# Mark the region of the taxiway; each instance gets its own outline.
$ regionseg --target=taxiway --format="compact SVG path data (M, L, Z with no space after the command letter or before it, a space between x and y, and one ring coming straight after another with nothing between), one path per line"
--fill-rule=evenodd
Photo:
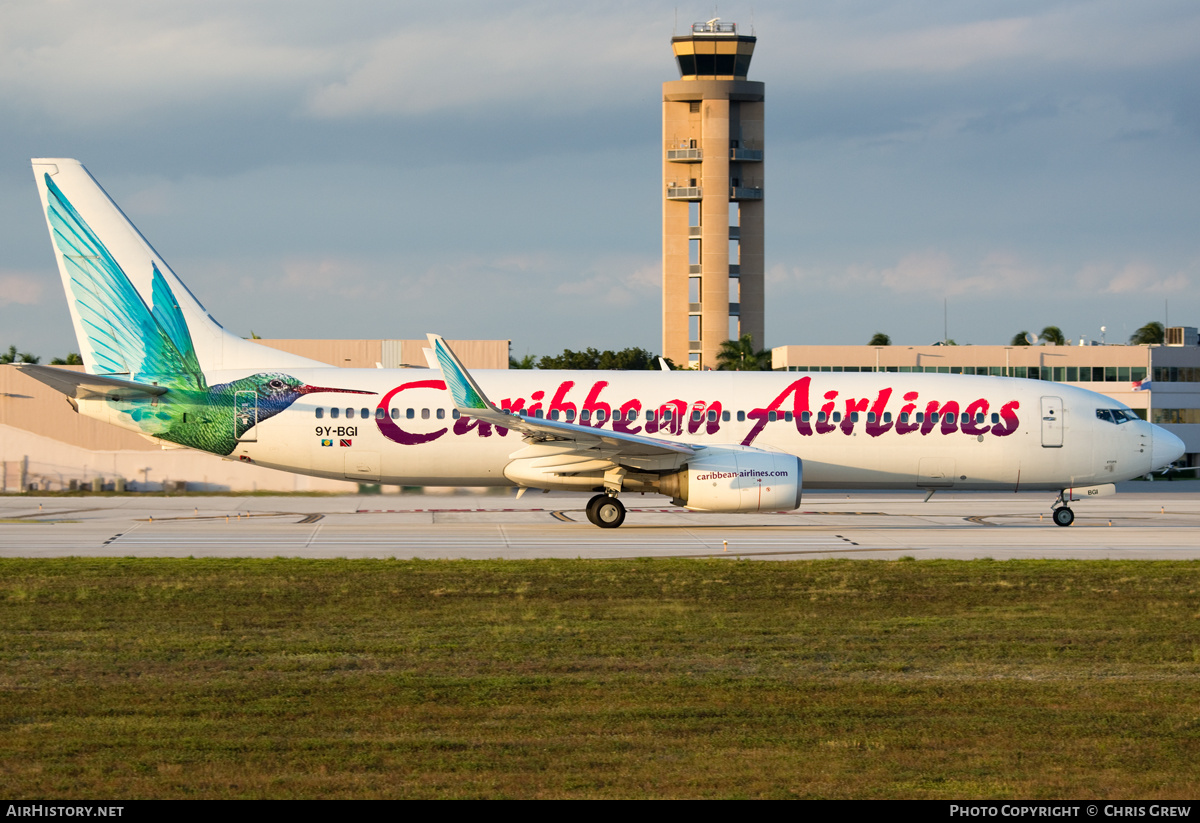
M110 556L380 558L548 558L657 556L786 559L833 557L876 558L1109 558L1200 559L1200 481L1121 484L1119 495L1075 504L1076 523L1067 529L1055 526L1048 516L1052 494L940 493L927 503L920 493L806 493L802 507L794 512L729 515L695 513L671 507L662 497L623 496L630 512L624 527L602 531L586 521L583 510L587 495L527 494L519 501L508 495L467 493L320 497L212 496L0 497L0 557Z

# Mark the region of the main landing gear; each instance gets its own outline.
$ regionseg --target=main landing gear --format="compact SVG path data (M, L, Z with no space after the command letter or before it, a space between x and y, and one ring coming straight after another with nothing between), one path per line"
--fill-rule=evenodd
M1055 505L1052 505L1052 517L1056 525L1063 527L1071 526L1075 518L1073 511L1066 504L1066 491L1061 491Z
M616 497L605 494L599 494L590 499L585 510L590 522L601 528L617 528L623 523L626 513L625 507Z

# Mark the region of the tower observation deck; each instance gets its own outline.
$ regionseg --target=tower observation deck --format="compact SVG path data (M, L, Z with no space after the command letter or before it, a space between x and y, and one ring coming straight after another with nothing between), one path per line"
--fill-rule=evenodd
M721 342L749 333L756 349L764 347L764 279L763 164L764 83L746 80L757 37L738 34L737 25L716 20L693 24L689 34L672 38L672 47L681 79L663 83L663 353L681 367L714 368Z

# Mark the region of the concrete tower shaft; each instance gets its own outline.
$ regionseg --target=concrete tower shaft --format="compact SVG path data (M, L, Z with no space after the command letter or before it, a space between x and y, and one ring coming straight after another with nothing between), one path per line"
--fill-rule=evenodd
M663 83L663 353L679 365L713 369L721 342L749 333L756 348L764 347L763 170L764 83L745 80L757 38L738 34L735 24L716 21L694 24L690 34L671 39L681 79Z

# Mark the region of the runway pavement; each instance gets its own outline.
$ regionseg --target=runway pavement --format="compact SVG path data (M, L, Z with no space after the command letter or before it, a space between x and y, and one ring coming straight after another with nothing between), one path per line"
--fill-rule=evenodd
M1118 495L1075 503L1076 523L1067 529L1055 526L1048 516L1053 494L940 493L926 503L921 493L871 492L806 492L802 507L795 512L730 515L695 513L672 507L660 496L624 495L629 512L624 526L604 531L588 523L582 509L589 495L528 493L519 501L508 495L465 493L319 497L195 496L0 497L0 557L113 556L459 558L546 558L658 556L787 559L830 557L873 558L1125 558L1200 559L1200 481L1121 484Z

